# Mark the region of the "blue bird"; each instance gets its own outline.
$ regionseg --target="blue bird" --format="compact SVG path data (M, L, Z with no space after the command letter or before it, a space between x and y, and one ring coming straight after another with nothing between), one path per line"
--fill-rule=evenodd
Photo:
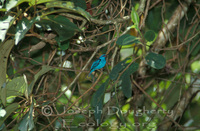
M104 54L100 56L100 58L93 62L93 63L90 70L89 76L92 75L90 74L96 70L100 69L104 67L106 63L106 55Z

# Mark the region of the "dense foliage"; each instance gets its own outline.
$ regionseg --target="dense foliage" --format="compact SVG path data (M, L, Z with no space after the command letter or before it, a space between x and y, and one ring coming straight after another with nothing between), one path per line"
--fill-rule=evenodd
M93 0L75 0L67 1L45 0L1 0L0 19L0 117L0 130L18 130L22 131L31 130L72 130L76 131L93 130L140 130L144 131L155 130L195 130L199 129L200 114L198 111L200 107L200 99L198 93L200 89L200 78L199 74L200 70L200 28L199 24L200 20L200 0L186 0L182 1L166 0ZM89 78L88 76L92 63L103 54L106 54L106 66L102 69L95 71Z

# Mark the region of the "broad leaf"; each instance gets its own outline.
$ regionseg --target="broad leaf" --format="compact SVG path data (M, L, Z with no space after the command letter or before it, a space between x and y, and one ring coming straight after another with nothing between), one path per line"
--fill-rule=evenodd
M85 10L87 9L87 6L85 1L81 0L71 0L75 5L76 7L80 7Z
M137 37L133 36L130 36L126 37L123 41L123 45L128 45L133 44L138 42Z
M27 20L29 19L24 18L18 22L16 29L15 40L15 45L17 45L21 39L23 39L28 30L32 27L33 23L34 23L40 19L39 17L36 17L31 20Z
M9 0L9 1L6 5L6 10L8 11L13 8L23 3L27 2L28 3L32 6L39 4L46 3L46 2L55 1L53 0L36 0L38 1L34 0Z
M128 45L136 43L136 44L139 43L138 38L134 36L127 34L120 36L116 42L116 44L121 45Z
M9 0L9 1L6 5L6 10L8 11L17 5L18 1L19 0Z
M146 32L145 31L144 37L146 40L146 41L150 42L154 41L156 36L154 31L150 30Z
M18 130L19 129L21 131L25 131L32 130L34 128L33 113L33 102L30 107L30 108L29 112L27 112L23 119L19 124Z
M6 98L6 90L5 86L6 88L6 84L5 82L1 88L0 86L0 92L1 94L0 99L2 102L5 107L6 105L6 101L7 103Z
M65 41L69 39L73 36L74 36L75 32L80 31L81 31L77 26L68 19L66 17L62 16L48 15L50 16L43 17L43 19L39 22L38 23L38 24L43 26L46 29L55 31L58 35L60 37L58 37L59 42L61 42Z
M1 33L0 37L0 41L4 41L7 31L8 30L10 26L10 22L12 21L14 17L10 16L5 17L7 18L4 17L0 19L0 35Z
M124 71L125 72L121 75L120 79L123 79L123 77L128 76L129 76L135 72L136 72L139 67L139 64L137 63L132 63L128 68L128 69ZM125 65L128 66L128 65L129 64Z
M127 64L126 65L126 61L130 59L131 58L126 58L126 59L120 62L115 66L113 68L109 75L109 76L111 80L115 80L118 76L119 72L125 68Z
M70 45L69 41L67 41L61 42L57 41L58 43L58 47L59 45L60 49L64 51L68 49L69 47L69 43Z
M95 115L95 120L99 122L100 122L101 118L102 112L101 112L103 108L104 93L106 89L106 88L108 85L109 79L107 79L105 83L102 84L94 94L92 97L91 104L92 108L95 110L94 117Z
M131 18L135 26L136 25L138 28L139 24L139 18L138 14L133 7L131 13Z
M148 65L156 69L161 69L165 66L166 62L166 60L162 55L154 53L153 54L152 52L148 54L145 58Z
M6 115L2 118L0 120L0 127L4 122L7 118L8 118L10 114L14 112L18 107L19 104L17 103L13 103L11 104L5 108L6 112Z
M123 94L128 98L130 98L132 95L132 89L131 84L130 75L128 75L122 78L122 84L121 82Z
M17 77L8 82L6 86L6 94L7 98L10 98L18 96L23 96L27 87L28 87L28 83L27 85L26 80L27 82L26 77L22 76L23 77Z
M138 67L139 69L139 64L137 63L132 63L126 71L123 71L125 72L121 75L120 79L122 80L121 86L122 84L122 90L124 95L128 98L130 98L132 95L132 89L131 84L130 75L136 71L137 71Z
M7 64L7 60L9 56L11 50L14 45L14 41L13 40L9 40L4 43L0 44L0 87L2 87L3 83L7 82L6 81L6 76Z

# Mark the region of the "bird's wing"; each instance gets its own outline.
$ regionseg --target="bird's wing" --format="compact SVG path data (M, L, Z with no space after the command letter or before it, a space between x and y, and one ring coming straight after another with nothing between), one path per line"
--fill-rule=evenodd
M90 70L92 70L96 67L98 66L101 61L101 59L99 59L95 61L92 65Z

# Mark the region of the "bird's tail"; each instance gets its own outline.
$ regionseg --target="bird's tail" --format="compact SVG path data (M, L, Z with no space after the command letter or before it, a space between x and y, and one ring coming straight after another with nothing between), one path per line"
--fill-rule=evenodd
M93 72L95 71L93 70L92 69L88 75L89 78L92 73Z

